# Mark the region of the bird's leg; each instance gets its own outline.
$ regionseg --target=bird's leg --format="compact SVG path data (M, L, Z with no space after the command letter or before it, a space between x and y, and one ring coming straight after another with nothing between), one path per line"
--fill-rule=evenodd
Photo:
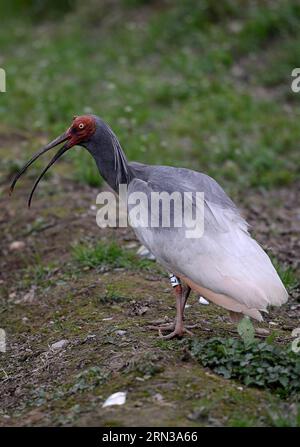
M184 291L182 291L182 306L183 320L184 318L184 312L187 300L188 300L191 290L192 289L188 286L187 285Z
M191 291L191 287L187 286L183 289L180 279L173 274L169 275L171 286L172 284L173 289L175 293L176 298L178 294L180 294L181 304L182 316L184 320L184 312L186 304L187 301Z
M161 320L153 321L151 326L149 326L149 329L158 330L173 330L175 329L176 321L176 317L174 321L175 322L170 323L169 319L166 317L165 321ZM183 299L182 294L182 288L180 279L177 277L172 273L170 273L169 276L170 283L172 287L175 292L175 296L177 297L177 294L180 293L180 297L184 303L184 305L182 302L183 310L185 306L186 299Z
M161 336L162 336L161 331L171 330L173 335L176 331L176 327L179 327L177 323L179 317L182 321L184 318L184 311L186 303L192 289L188 286L183 290L179 277L178 279L174 274L170 274L169 276L171 284L175 293L176 300L176 304L177 312L175 320L173 323L165 322L165 324L163 320L152 322L152 324L157 324L157 326L152 326L154 325L149 326L149 329L159 330ZM176 334L170 337L168 335L167 338L173 338ZM183 332L190 332L185 329L183 329ZM178 312L178 306L180 306L180 310ZM194 327L196 326L191 326Z
M159 329L159 334L161 338L167 339L171 339L175 337L182 337L183 333L185 332L191 335L193 335L188 329L184 328L183 319L184 308L186 303L187 298L189 293L187 293L183 294L182 287L180 283L173 287L175 288L174 289L176 298L176 312L175 327L173 331L169 334L164 336L161 331L167 329L165 328Z

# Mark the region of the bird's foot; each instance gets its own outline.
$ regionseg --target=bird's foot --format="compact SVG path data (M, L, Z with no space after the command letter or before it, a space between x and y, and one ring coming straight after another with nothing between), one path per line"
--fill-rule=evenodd
M158 330L160 334L163 331L171 331L175 332L176 326L176 320L172 322L171 323L169 319L170 318L166 317L163 319L161 319L153 321L147 327L148 329L153 330ZM194 325L189 325L185 326L184 330L185 332L185 328L189 334L188 329L192 329L198 326L197 324L192 324Z
M165 323L163 324L155 325L151 325L147 326L148 329L153 330L164 331L169 330L174 331L175 329L175 323Z
M156 320L150 321L149 324L152 325L157 325L155 326L169 324L171 320L170 319L169 317L165 316L166 317Z
M173 322L166 316L162 319L160 319L149 322L149 324L147 327L148 329L153 330L174 330L175 328L175 321Z
M180 327L175 327L175 328L170 334L164 335L163 335L161 330L159 330L159 337L167 340L175 338L175 337L182 338L182 337L185 333L191 336L195 335L186 327L182 327L184 326ZM194 327L196 326L195 324Z

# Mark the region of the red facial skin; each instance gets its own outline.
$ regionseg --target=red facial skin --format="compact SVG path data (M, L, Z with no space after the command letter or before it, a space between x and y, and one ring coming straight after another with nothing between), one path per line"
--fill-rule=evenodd
M67 144L69 148L78 144L82 141L86 140L93 135L96 129L96 124L95 120L92 116L86 115L75 117L74 118L73 122L67 133L69 137L69 140Z

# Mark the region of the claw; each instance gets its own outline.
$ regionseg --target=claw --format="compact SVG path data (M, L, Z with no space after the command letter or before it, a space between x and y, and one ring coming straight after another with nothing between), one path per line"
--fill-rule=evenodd
M162 319L154 320L149 322L150 325L162 325L166 324L170 322L170 319L166 316Z
M151 325L147 326L148 329L153 330L159 330L163 331L170 330L175 330L175 323L165 323L165 324L154 326L156 325ZM198 327L198 324L190 324L192 325L187 325L183 328L187 330L189 329L193 329Z
M174 330L175 328L175 324L173 323L168 323L160 325L154 326L156 325L151 325L147 326L148 329L153 330L163 331L168 330Z
M182 328L181 330L177 329L174 330L174 331L167 335L163 335L160 329L159 332L159 337L167 340L175 338L175 337L182 338L183 334L186 333L191 336L194 336L194 334L186 328Z

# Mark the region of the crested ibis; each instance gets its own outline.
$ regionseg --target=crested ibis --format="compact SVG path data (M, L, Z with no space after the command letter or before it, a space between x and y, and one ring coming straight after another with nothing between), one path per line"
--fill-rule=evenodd
M191 289L197 292L208 300L228 310L235 318L246 315L260 321L262 320L261 311L266 311L269 305L279 306L287 301L288 294L268 256L258 243L249 234L247 225L236 206L216 181L207 175L193 170L168 166L149 165L128 161L115 134L103 120L93 115L76 116L67 131L37 152L16 175L11 185L11 193L17 181L26 170L38 157L60 144L64 143L45 168L35 182L29 197L29 206L38 183L49 168L67 151L76 145L86 148L95 160L100 174L116 193L120 184L128 185L128 194L143 191L148 197L153 191L180 192L204 192L204 232L200 238L186 238L183 229L178 227L166 228L161 225L157 227L146 226L134 227L137 238L170 273L170 280L175 292L176 302L176 322L168 328L167 325L156 326L159 331L170 329L170 333L163 336L167 338L180 337L189 330L184 327L184 308ZM183 281L187 286L182 286Z

